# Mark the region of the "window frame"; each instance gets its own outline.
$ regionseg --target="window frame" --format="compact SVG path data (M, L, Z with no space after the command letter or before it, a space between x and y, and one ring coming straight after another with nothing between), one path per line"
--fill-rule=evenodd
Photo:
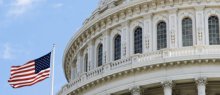
M97 48L97 67L99 67L103 65L103 45L104 44L100 43ZM100 50L101 47L101 52ZM100 64L100 62L101 62L101 63Z
M114 48L113 46L114 50L114 56L113 54L114 58L114 61L121 59L121 42L121 35L117 34L114 38L113 43L114 41ZM120 39L118 39L119 41L116 41L117 39L118 38L120 38ZM118 50L116 46L116 44L118 47ZM115 55L118 54L120 55ZM118 43L119 44L117 44L117 43Z
M88 57L88 53L86 53L84 57L84 72L88 72L89 70Z
M156 32L156 36L157 40L156 38L157 46L156 45L157 50L159 50L167 48L168 45L166 44L168 44L167 39L168 39L167 36L167 23L164 21L159 21L156 26L157 31ZM161 24L165 24L165 26L161 28L164 28L162 29L158 29L160 28L159 25ZM162 39L160 38L163 36L166 36ZM163 43L158 41L166 41ZM163 34L161 34L159 35L158 32L160 32ZM164 46L160 45L163 44L164 44ZM161 32L165 32L166 33L163 33ZM160 35L161 37L159 37Z
M181 43L183 47L192 46L194 45L194 38L193 34L194 36L193 29L193 22L192 18L188 17L186 17L182 19L181 23L181 27L182 31L181 29L182 33L181 31L182 36L181 34L182 38L180 39L182 39L182 43ZM190 31L191 30L190 34L191 32L191 35L188 35L187 32L187 30L189 30L188 28L191 28ZM190 20L190 24L186 22L185 21L186 25L184 25L184 20ZM189 43L187 44L186 45L184 41L186 41L187 39ZM186 36L186 37L184 40L184 36ZM184 35L185 32L186 35ZM188 39L189 37L190 39L191 40ZM186 31L184 31L185 29Z
M133 35L134 39L133 40L134 50L134 54L143 53L143 28L139 26L135 28Z
M219 17L215 15L212 15L208 17L208 34L209 40L208 38L209 42L208 41L209 45L220 45L220 34L219 27L220 29L219 24ZM217 19L217 23L214 23L218 25L215 25L210 28L211 24L210 26L210 19L213 17ZM215 40L217 41L215 42L211 42L211 41ZM215 38L211 38L211 36L213 37L217 37ZM214 32L212 34L209 32ZM216 29L217 30L215 30L212 29ZM214 30L213 31L212 31L210 30Z

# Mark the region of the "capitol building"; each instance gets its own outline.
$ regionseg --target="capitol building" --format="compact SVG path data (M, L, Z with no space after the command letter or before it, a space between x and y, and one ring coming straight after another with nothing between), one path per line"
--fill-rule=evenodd
M91 16L84 21L83 25L80 29L70 40L64 52L63 59L63 65L64 73L68 82L60 90L56 95L220 95L220 23L220 0L101 0L98 6Z

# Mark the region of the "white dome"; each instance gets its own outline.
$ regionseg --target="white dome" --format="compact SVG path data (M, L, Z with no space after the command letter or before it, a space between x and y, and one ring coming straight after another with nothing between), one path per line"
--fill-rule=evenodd
M63 62L63 69L68 82L60 91L57 95L198 95L218 95L220 92L220 69L220 31L219 33L220 25L220 1L218 0L100 0L98 8L95 11L78 32L72 38L64 51Z

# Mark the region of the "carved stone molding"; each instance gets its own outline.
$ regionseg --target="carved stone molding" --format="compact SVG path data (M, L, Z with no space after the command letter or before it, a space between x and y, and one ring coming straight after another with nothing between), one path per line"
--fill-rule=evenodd
M131 94L134 95L141 95L140 92L141 94L141 90L139 86L135 86L131 88L130 87Z
M207 78L205 77L200 77L196 79L196 84L199 85L206 85L207 83Z
M145 45L148 50L150 46L149 36L145 36Z
M172 88L173 86L173 82L169 80L165 81L161 82L161 83L164 89L165 88Z
M123 56L126 56L126 52L127 54L126 49L126 43L124 43L123 46Z
M106 50L104 53L104 63L108 62L107 61L107 57L106 59L107 54L106 56Z
M171 43L174 44L176 39L175 38L175 31L173 30L171 30Z

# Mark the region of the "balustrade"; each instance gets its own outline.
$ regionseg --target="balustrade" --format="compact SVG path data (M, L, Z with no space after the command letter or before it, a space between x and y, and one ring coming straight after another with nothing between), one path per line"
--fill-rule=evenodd
M219 51L220 46L197 46L193 47L187 47L175 49L165 49L157 51L151 52L144 54L139 54L123 59L111 62L103 65L85 73L84 73L79 77L74 80L73 80L68 84L63 87L60 93L64 92L64 91L69 89L73 87L73 88L77 88L74 86L80 87L80 85L76 85L80 83L81 85L82 86L89 82L87 80L97 76L104 75L106 74L104 73L112 74L117 73L115 70L122 67L129 65L136 64L136 65L140 63L141 62L147 62L147 63L143 65L151 65L150 62L151 61L163 59L173 58L178 57L189 57L198 55L201 56L206 56L211 55L220 54L220 49ZM217 56L212 56L213 58L214 59L219 57L219 55L215 55ZM185 61L183 60L178 60L181 61ZM113 71L115 72L113 73L111 72ZM104 77L106 76L102 76L100 77ZM140 65L141 66L144 64Z

